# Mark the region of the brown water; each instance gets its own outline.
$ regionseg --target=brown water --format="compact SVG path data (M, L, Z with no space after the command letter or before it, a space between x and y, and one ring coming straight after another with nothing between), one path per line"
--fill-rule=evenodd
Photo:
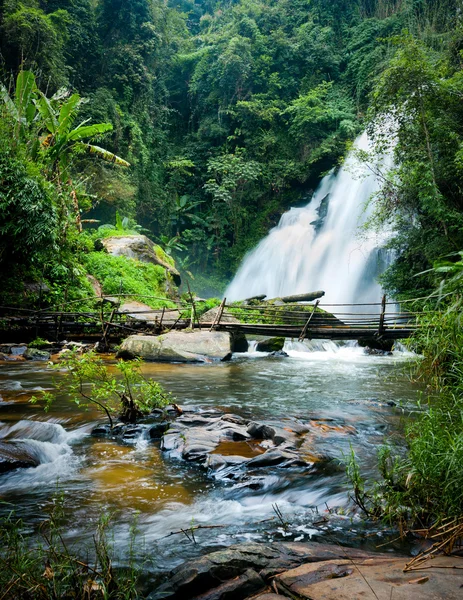
M307 470L274 468L264 471L264 487L257 492L240 485L212 479L196 466L166 457L157 444L140 437L130 444L93 438L89 434L96 422L105 420L95 411L82 411L66 397L60 397L49 414L27 401L38 390L52 388L53 375L44 363L4 363L0 365L0 437L30 440L43 462L39 467L2 475L0 481L1 511L7 512L14 506L18 514L34 526L44 519L58 490L64 493L68 541L81 543L90 540L98 517L103 512L113 512L113 533L116 546L123 550L127 545L131 526L136 522L139 532L137 549L156 557L154 568L165 568L207 549L250 540L265 540L283 538L301 540L320 539L341 541L357 545L379 543L370 526L349 513L348 490L342 470L334 467ZM261 354L238 355L229 363L205 364L145 364L143 370L146 376L155 378L174 394L178 403L206 407L214 406L255 419L275 419L285 425L285 419L294 418L312 424L314 432L304 444L304 453L309 456L327 453L342 460L353 448L358 455L365 473L375 477L376 449L386 440L399 437L403 415L415 403L417 391L402 371L410 355L398 351L391 357L368 357L359 348L320 344L316 346L296 344L287 346L291 358L267 357ZM193 525L221 527L196 531L197 544L190 543L183 535L168 535ZM253 457L263 450L243 443L238 453ZM274 512L276 503L290 525L289 532L284 531ZM233 448L220 447L222 454L237 453L235 442ZM388 400L401 406L389 407Z

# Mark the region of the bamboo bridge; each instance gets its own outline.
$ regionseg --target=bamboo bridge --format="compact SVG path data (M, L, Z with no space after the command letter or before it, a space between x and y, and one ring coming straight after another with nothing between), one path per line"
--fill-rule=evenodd
M225 298L215 311L213 318L207 318L207 312L202 316L205 301L191 297L189 301L169 301L170 307L154 308L121 294L117 296L103 296L97 299L96 309L89 311L72 311L72 303L68 303L66 310L32 310L4 307L0 307L0 339L11 341L12 337L24 339L42 338L51 341L77 341L100 342L104 348L111 343L117 343L129 335L138 334L160 335L172 330L196 329L226 331L251 337L258 335L291 338L301 341L305 339L353 340L365 339L396 340L410 337L418 330L417 313L399 309L395 302L387 302L385 295L381 302L369 304L322 304L319 299L314 304L253 302L228 304ZM149 297L150 300L166 300Z

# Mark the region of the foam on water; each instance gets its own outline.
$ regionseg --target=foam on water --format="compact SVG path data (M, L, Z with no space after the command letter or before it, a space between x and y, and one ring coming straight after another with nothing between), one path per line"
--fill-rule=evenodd
M40 464L36 467L14 471L2 476L2 490L28 489L46 485L53 484L58 480L67 480L76 474L81 462L79 457L74 454L72 447L72 443L77 441L88 435L88 426L69 432L57 423L26 420L20 420L12 425L0 422L0 439L15 441L15 445L23 447L25 452L36 459Z

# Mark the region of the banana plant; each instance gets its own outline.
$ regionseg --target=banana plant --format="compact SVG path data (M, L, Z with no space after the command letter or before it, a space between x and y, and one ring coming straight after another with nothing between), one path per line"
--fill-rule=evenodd
M61 89L50 99L38 89L34 74L29 71L21 70L17 76L14 97L10 96L6 87L0 83L0 98L3 102L7 116L14 122L14 139L24 139L32 141L31 147L36 147L37 137L37 131L41 135L40 140L45 160L52 168L53 172L59 170L63 176L69 177L68 171L73 154L86 152L109 162L125 167L131 166L128 162L108 150L92 144L88 140L96 136L112 130L112 125L108 123L89 124L89 120L84 121L75 127L74 126L79 106L83 101L79 94L72 94L69 98L66 89ZM30 132L34 125L36 131Z
M12 98L4 85L0 82L0 98L3 102L6 114L14 123L13 132L13 138L16 142L27 137L26 134L34 120L36 116L37 110L34 101L35 97L36 85L34 74L28 71L20 71L16 80L14 97Z
M37 90L36 106L40 114L43 127L46 132L42 139L42 146L46 160L52 167L53 171L60 170L62 176L67 177L71 159L76 153L87 152L109 162L120 166L129 167L129 163L115 154L103 148L84 141L112 130L112 125L108 123L89 124L89 119L85 120L73 128L77 115L78 107L83 102L79 94L73 94L58 107L53 99L48 99L41 91Z

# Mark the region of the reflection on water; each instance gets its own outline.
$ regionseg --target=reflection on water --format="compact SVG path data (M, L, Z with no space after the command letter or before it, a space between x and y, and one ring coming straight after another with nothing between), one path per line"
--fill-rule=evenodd
M156 378L175 396L179 404L220 407L250 418L276 420L284 426L287 419L296 419L309 427L301 452L315 463L311 469L263 469L259 490L249 488L245 484L213 480L196 466L165 457L157 445L141 437L128 444L92 438L89 434L94 422L104 420L96 410L82 411L65 397L58 398L50 413L43 413L39 405L30 405L27 401L38 389L49 389L56 374L49 371L43 363L0 364L0 438L29 441L40 458L41 466L1 475L0 500L14 504L19 514L35 522L40 521L58 486L65 494L70 528L67 534L72 540L89 539L88 525L103 511L115 511L115 540L124 547L135 514L147 551L156 553L160 565L170 565L203 549L253 539L271 539L287 535L280 527L273 508L276 503L291 525L291 539L307 540L314 536L357 543L362 525L358 519L342 515L349 503L345 477L337 462L317 464L317 458L326 454L341 461L353 448L360 458L364 471L374 475L376 450L386 439L399 434L403 410L387 405L412 406L417 391L400 370L410 355L399 351L390 357L366 356L361 349L349 344L338 346L330 342L286 344L289 358L279 358L258 353L237 356L229 363L207 364L144 364L144 376ZM216 453L254 456L263 450L244 442L227 443L218 448ZM184 536L168 534L193 525L221 526L197 530L198 547L189 544ZM336 507L339 513L331 524L325 525L325 514Z

